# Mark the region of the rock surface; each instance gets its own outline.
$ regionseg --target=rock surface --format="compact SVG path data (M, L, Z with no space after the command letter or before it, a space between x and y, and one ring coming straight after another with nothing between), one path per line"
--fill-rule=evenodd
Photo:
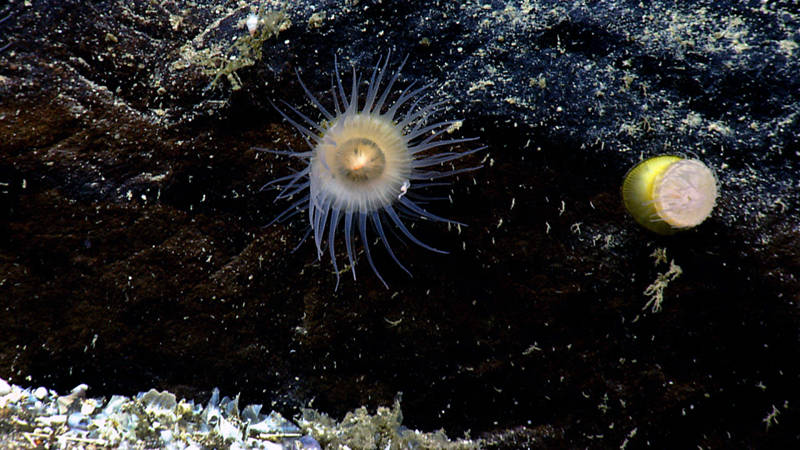
M401 391L406 424L414 428L483 437L486 448L624 447L727 448L797 445L800 314L800 76L800 14L792 3L581 1L450 2L292 1L283 17L268 14L281 6L265 1L260 10L242 2L54 1L9 2L0 17L0 73L0 379L66 390L85 381L92 395L131 394L154 387L204 401L215 386L291 416L306 404L339 417L358 406L390 405ZM452 253L439 256L413 246L395 246L415 276L408 279L385 254L375 254L391 289L363 270L356 283L346 275L338 291L328 262L318 263L310 242L292 252L307 223L265 225L286 207L260 186L292 168L289 158L255 152L251 146L302 149L305 144L268 103L282 99L311 114L294 71L325 101L336 55L342 68L366 72L387 51L410 57L400 82L433 82L434 96L449 102L446 118L464 118L459 134L479 137L489 150L469 160L486 167L454 181L450 202L431 204L432 211L470 224L460 230L418 222L415 233ZM618 194L623 175L638 159L666 152L702 158L719 176L721 196L713 216L698 228L669 237L653 236L627 217ZM272 28L250 37L244 23L249 13L259 14ZM659 279L663 298L656 312L645 291Z

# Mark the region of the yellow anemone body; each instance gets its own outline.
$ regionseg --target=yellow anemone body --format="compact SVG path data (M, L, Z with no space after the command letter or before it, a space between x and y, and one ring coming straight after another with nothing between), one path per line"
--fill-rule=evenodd
M682 158L674 155L662 155L645 160L634 166L625 177L622 188L623 201L631 216L642 226L659 234L666 235L697 226L709 216L715 205L718 191L716 178L712 170L698 160Z

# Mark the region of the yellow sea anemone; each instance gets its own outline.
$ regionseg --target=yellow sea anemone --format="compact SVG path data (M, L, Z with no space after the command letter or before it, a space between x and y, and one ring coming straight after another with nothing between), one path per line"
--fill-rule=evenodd
M666 235L697 226L710 215L715 205L718 193L717 180L712 170L699 160L684 158L672 155L663 155L644 160L633 167L625 177L622 188L623 201L628 211L639 224L657 233Z

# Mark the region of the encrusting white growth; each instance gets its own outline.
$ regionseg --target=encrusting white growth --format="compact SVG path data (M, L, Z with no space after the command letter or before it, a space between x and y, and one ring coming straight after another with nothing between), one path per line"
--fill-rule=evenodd
M387 102L405 64L405 59L393 74L387 71L390 53L382 63L380 59L372 71L362 100L359 90L361 81L354 68L349 96L345 92L336 59L334 80L331 90L334 108L329 110L315 97L298 76L300 84L308 98L324 117L323 122L316 122L286 102L282 102L299 120L294 119L276 107L279 113L301 133L311 150L300 152L262 149L258 150L300 158L307 163L302 170L267 183L262 189L272 185L281 185L282 191L275 200L301 196L271 222L286 220L307 208L310 227L304 239L313 232L319 259L324 254L323 243L327 238L327 250L336 273L338 289L339 273L335 251L335 239L342 222L346 252L355 279L354 233L359 235L369 264L376 275L388 289L387 284L376 268L370 250L367 226L369 222L390 256L406 273L411 274L400 262L391 247L382 222L388 219L405 237L420 246L434 252L445 253L418 240L409 230L400 216L421 218L460 225L464 224L432 214L422 207L430 198L414 194L416 189L447 184L435 180L477 169L481 166L439 170L435 168L481 150L485 147L462 151L435 152L440 148L471 142L478 138L443 139L442 135L458 120L429 123L429 118L440 112L444 102L422 103L430 84L417 87L413 83L401 91L393 102Z

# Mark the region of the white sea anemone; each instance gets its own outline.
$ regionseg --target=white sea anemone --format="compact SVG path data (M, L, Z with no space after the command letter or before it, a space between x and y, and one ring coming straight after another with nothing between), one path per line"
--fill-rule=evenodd
M336 237L342 221L346 252L355 280L354 232L358 232L370 267L384 285L389 287L376 268L370 250L367 226L369 221L392 259L410 276L410 271L402 265L390 246L383 223L387 218L404 237L424 248L437 253L448 253L421 242L411 233L401 217L418 218L462 225L458 222L432 214L422 207L430 198L415 194L415 189L447 184L436 180L479 168L435 168L486 148L480 147L465 151L438 151L442 148L474 141L478 138L443 139L443 134L459 120L430 122L429 118L440 112L444 102L423 102L430 84L417 87L413 83L400 92L392 103L387 101L405 63L405 59L391 75L387 69L390 55L382 63L380 58L372 71L363 101L359 92L361 80L353 67L352 85L348 99L341 80L337 60L331 91L333 110L326 108L297 76L308 98L325 118L319 123L285 102L281 102L299 119L294 119L276 107L280 114L300 132L310 149L302 152L256 149L300 158L306 163L302 170L267 183L262 189L272 185L279 185L282 191L275 200L299 197L271 223L285 220L307 209L310 227L304 239L313 232L318 258L322 258L325 238L339 287L339 275L335 247Z
M245 25L251 37L254 36L258 28L259 22L260 20L258 14L251 13L246 17L245 21Z

